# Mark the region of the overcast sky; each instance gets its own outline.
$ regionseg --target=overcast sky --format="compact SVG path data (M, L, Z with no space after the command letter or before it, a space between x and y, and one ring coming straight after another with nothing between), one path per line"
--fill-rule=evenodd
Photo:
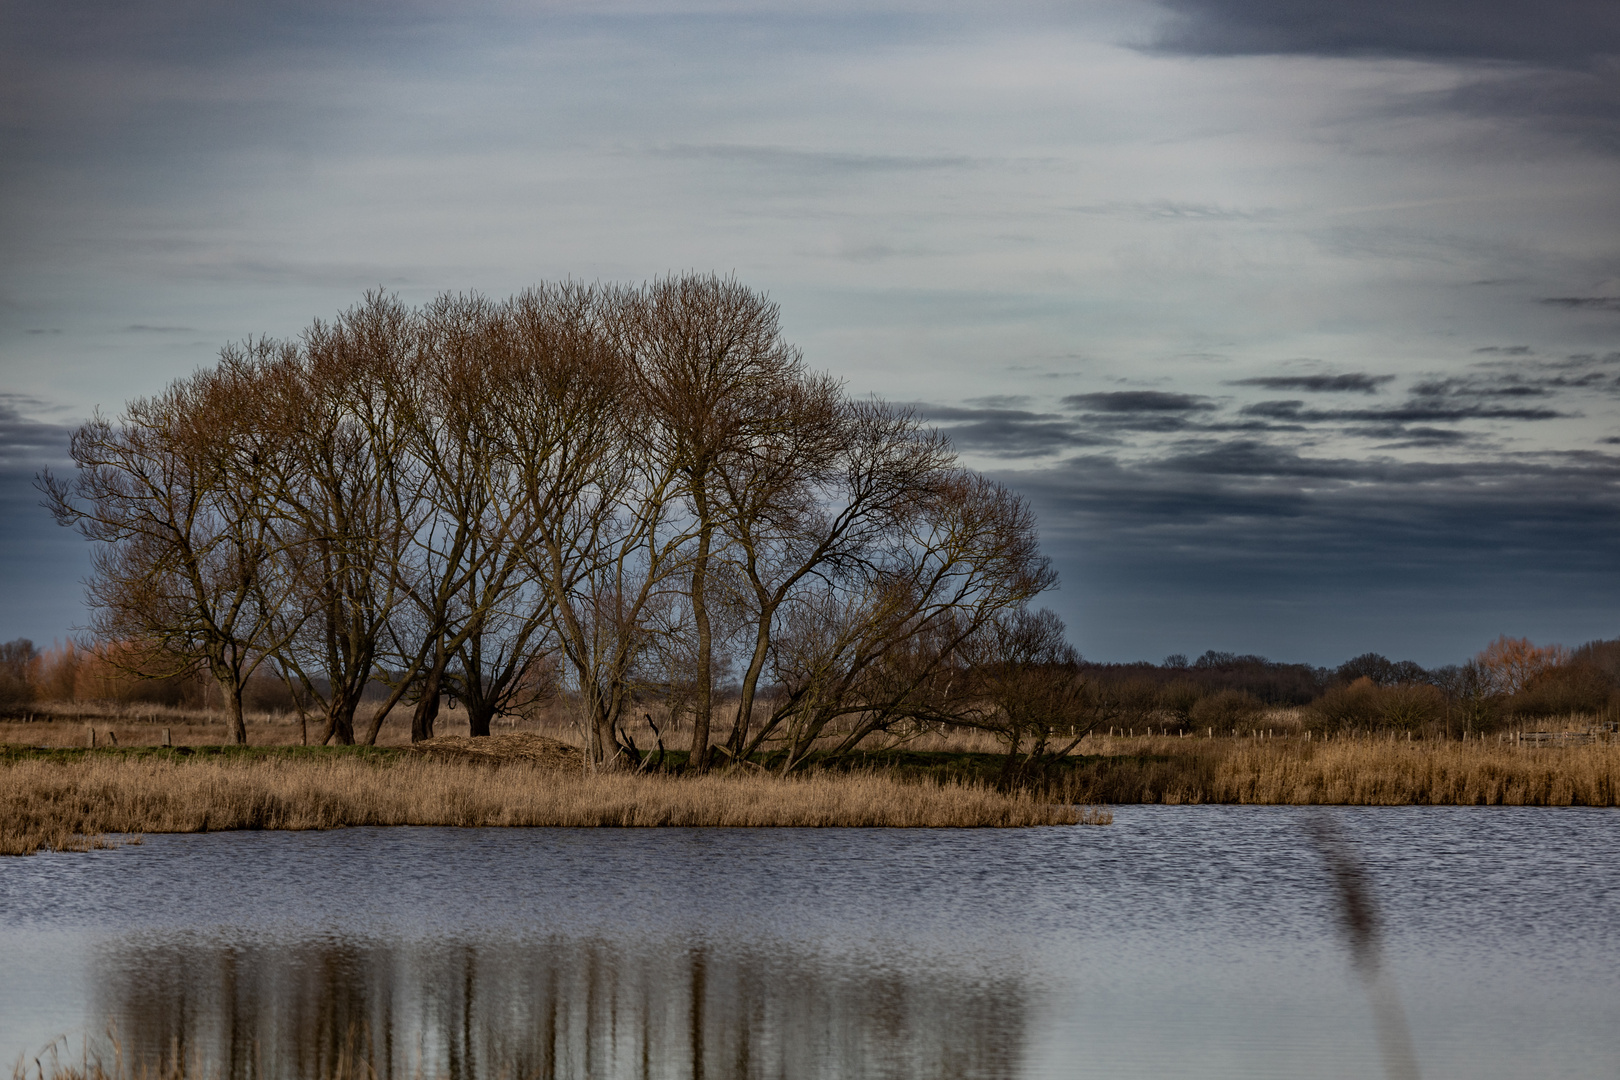
M70 426L209 363L221 345L249 334L293 335L380 285L416 302L445 289L505 294L544 278L634 281L681 269L728 271L781 303L790 338L856 392L912 403L948 431L965 458L1031 498L1063 584L1051 600L1088 659L1124 660L1216 649L1331 664L1368 649L1429 664L1459 661L1502 632L1569 644L1620 634L1620 5L1608 0L1183 0L1089 3L461 3L0 0L0 636L52 641L82 622L86 547L34 505L33 474L62 464Z

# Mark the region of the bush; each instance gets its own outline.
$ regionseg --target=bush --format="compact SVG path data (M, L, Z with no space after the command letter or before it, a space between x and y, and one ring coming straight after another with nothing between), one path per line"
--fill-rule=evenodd
M1445 694L1434 686L1420 683L1406 683L1379 690L1377 706L1378 717L1384 727L1408 731L1419 729L1443 719L1447 704Z
M1441 689L1427 683L1407 682L1387 687L1378 686L1370 677L1362 677L1347 685L1331 689L1305 710L1306 726L1314 730L1329 732L1355 728L1413 731L1437 724L1447 716L1448 697Z
M1259 700L1246 692L1235 690L1224 690L1198 700L1190 709L1190 718L1194 726L1228 728L1250 722L1259 717L1264 707Z
M16 710L34 701L35 693L32 677L37 655L32 642L24 637L0 644L0 711Z
M1575 714L1604 714L1617 690L1616 680L1597 664L1578 661L1543 670L1530 677L1522 690L1507 701L1506 710L1514 716L1523 717L1565 716Z
M1183 724L1190 719L1196 706L1203 697L1203 693L1199 687L1190 680L1181 679L1164 686L1159 692L1158 701L1159 708L1173 718L1176 723Z
M1347 685L1331 688L1305 709L1306 727L1315 730L1333 732L1349 728L1375 726L1380 719L1380 690L1370 677L1362 676Z

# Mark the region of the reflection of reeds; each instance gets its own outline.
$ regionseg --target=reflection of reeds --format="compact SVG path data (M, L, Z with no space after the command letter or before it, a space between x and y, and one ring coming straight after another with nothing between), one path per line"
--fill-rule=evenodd
M1369 880L1335 822L1323 815L1307 820L1308 833L1323 856L1332 877L1339 905L1340 925L1350 949L1354 963L1366 986L1373 1012L1386 1074L1391 1080L1418 1080L1419 1072L1409 1032L1395 985L1382 960L1382 925Z
M1076 801L1102 803L1206 803L1370 805L1463 805L1620 806L1620 744L1538 748L1495 742L1374 738L1307 742L1301 738L1166 738L1090 740L1080 751L1087 756L1063 778L1059 791Z
M796 826L969 827L1102 823L1105 815L1042 803L1029 796L960 785L909 784L875 774L819 775L788 779L766 775L682 777L558 772L521 764L492 766L429 759L289 758L191 760L92 754L75 761L24 760L0 767L0 852L17 854L76 845L73 838L109 833L190 832L242 829L316 829L362 825L543 826Z

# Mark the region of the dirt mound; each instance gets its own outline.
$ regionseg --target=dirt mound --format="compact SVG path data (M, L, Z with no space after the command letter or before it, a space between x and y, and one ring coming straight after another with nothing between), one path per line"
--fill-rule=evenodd
M582 766L582 751L558 740L527 732L510 732L481 737L440 736L413 744L408 749L428 756L463 760L497 762L519 761L557 770L579 770Z

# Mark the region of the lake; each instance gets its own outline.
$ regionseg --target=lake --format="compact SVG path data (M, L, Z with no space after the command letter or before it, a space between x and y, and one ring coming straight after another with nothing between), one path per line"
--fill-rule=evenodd
M0 1055L27 1068L52 1039L64 1063L89 1051L159 1066L178 1055L195 1077L312 1078L366 1063L381 1076L508 1077L1374 1077L1383 1075L1374 1011L1340 925L1338 896L1302 808L1120 806L1113 826L1004 830L466 830L434 828L153 836L135 847L0 860ZM1425 1077L1588 1077L1620 1074L1620 810L1402 807L1332 809L1383 918L1383 959Z

